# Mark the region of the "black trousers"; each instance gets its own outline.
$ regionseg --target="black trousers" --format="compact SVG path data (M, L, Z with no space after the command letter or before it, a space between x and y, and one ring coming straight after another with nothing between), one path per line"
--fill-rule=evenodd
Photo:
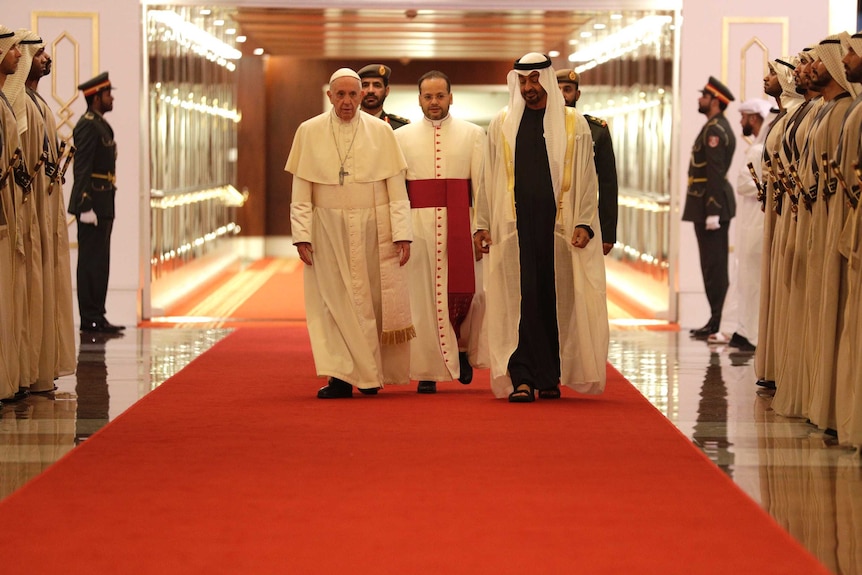
M705 290L711 312L710 322L716 325L720 323L724 303L729 285L728 268L729 234L729 222L722 221L719 230L706 230L705 223L694 222L694 228L698 244L701 268Z
M113 223L113 218L99 218L97 226L78 221L77 231L78 245L77 284L77 292L80 316L82 325L88 323L105 321L105 309L108 285L110 262L110 245Z

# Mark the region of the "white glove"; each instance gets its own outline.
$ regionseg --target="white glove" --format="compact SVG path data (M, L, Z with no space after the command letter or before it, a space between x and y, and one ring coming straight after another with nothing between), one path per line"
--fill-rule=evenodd
M705 229L711 231L717 230L721 227L720 224L719 215L707 216L705 224Z
M90 211L80 213L78 217L79 222L96 226L98 225L97 214L91 209Z

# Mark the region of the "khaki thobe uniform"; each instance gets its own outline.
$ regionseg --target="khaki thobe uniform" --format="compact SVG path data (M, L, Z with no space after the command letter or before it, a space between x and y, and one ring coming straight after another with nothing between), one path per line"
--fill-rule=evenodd
M394 241L412 241L409 204L404 181L405 163L391 128L384 122L360 112L349 122L343 122L331 111L302 123L297 131L285 169L293 174L293 193L291 201L291 226L294 243L310 242L313 250L313 265L303 268L308 331L318 375L341 379L359 388L379 388L386 384L405 384L409 382L409 341L413 334L405 266L399 266L399 253Z
M435 123L425 118L419 122L409 124L396 131L395 135L407 163L407 186L411 201L413 240L408 268L412 319L418 335L411 341L410 378L422 381L448 381L460 377L459 351L466 351L473 367L487 367L487 334L482 338L484 307L484 295L481 282L481 262L474 262L470 212L477 189L482 183L484 131L477 125L448 116ZM457 334L452 322L450 295L451 290L448 241L453 231L465 240L474 277L474 294L469 306L469 321L463 321ZM446 180L467 183L469 207L460 206L468 220L451 220L447 206L417 207L411 185ZM450 230L453 221L463 224L463 230ZM465 276L471 269L460 272Z
M55 340L54 369L54 377L69 375L75 372L77 362L76 351L77 334L75 329L74 320L69 233L65 218L66 206L63 190L63 182L58 179L46 178L48 186L48 193L39 196L44 202L44 210L46 226L43 238L43 250L50 250L52 257L50 261L43 258L44 275L52 274L53 283L50 287L46 283L45 300L53 297L54 313L46 318L44 327L47 331L52 323ZM56 164L60 161L55 117L47 103L37 92L28 90L28 94L34 98L44 122L48 140L49 160ZM40 380L46 372L40 371ZM56 169L60 170L62 166L57 164Z
M808 160L812 174L816 174L816 200L813 204L807 258L807 328L804 333L805 338L804 371L810 380L810 393L808 417L812 423L822 428L836 429L835 405L835 373L837 312L841 299L846 296L846 288L841 288L840 255L837 250L837 237L843 226L844 215L843 202L833 201L834 180L831 169L823 165L822 157L834 158L846 113L853 100L847 92L825 104L816 129L810 138L811 153Z
M778 217L774 195L775 181L764 160L773 158L773 153L779 150L787 122L796 107L782 111L769 127L764 143L764 155L761 161L761 188L763 212L763 257L761 261L760 280L761 284L758 313L758 342L756 347L754 364L756 377L760 380L775 381L775 335L771 330L770 317L774 314L776 281L774 276L777 259L774 242Z
M55 375L56 333L54 320L53 271L54 252L48 231L52 224L48 217L47 203L50 184L43 166L33 177L27 207L31 222L29 241L25 240L25 248L27 252L28 304L28 325L30 340L30 369L32 374L31 391L47 391L52 389ZM52 153L40 108L28 94L22 92L18 97L25 99L24 113L27 117L27 128L21 135L22 149L30 167L34 166L43 153L48 154L48 161L55 161L56 151Z
M605 385L609 329L607 315L605 273L597 206L598 187L590 128L583 116L573 108L565 108L567 141L564 164L558 178L560 185L554 256L561 376L560 383L582 393L602 393ZM490 231L493 244L484 258L488 332L491 357L491 383L496 397L506 397L514 389L508 371L509 361L518 346L520 314L520 256L514 196L514 164L515 142L506 140L503 128L506 110L494 117L489 127L485 160L485 184L477 201L476 228ZM596 234L584 249L571 246L574 229L580 225L589 226Z
M858 371L862 366L862 350L860 304L862 271L859 248L860 241L859 208L852 209L840 183L832 204L842 204L845 215L843 228L834 247L839 253L842 259L840 263L843 276L841 286L846 288L843 309L839 310L839 336L835 371L836 381L835 402L838 439L843 444L857 446L862 445L862 379ZM858 161L860 149L860 125L862 121L862 93L854 101L847 113L836 159L848 188L851 192L855 188L857 194L861 183L853 164Z
M791 216L786 221L786 237L778 272L782 282L778 299L777 338L777 352L776 391L772 404L774 411L781 415L791 417L807 417L809 394L808 379L803 372L803 336L807 327L806 298L807 245L811 213L800 196L795 214L789 198L785 196L783 212ZM799 168L807 166L808 151L805 145L812 132L814 121L823 102L818 98L800 110L799 116L789 126L785 135L786 167L795 166L801 181L797 183L805 189L811 185L811 175L809 170Z
M0 260L0 344L0 400L12 397L19 390L20 369L18 327L15 311L17 302L15 290L18 258L17 245L18 240L15 203L20 194L15 183L14 175L10 173L0 191ZM20 145L15 118L5 99L0 94L0 168L6 175L15 151Z

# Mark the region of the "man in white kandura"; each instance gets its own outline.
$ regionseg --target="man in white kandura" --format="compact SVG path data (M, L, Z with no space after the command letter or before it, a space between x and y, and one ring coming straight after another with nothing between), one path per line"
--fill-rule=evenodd
M560 383L582 393L600 393L604 390L609 339L604 264L597 206L598 186L589 124L575 108L565 107L549 57L531 52L515 62L514 69L508 73L509 106L492 119L488 132L488 143L484 169L485 183L478 196L475 241L478 250L489 255L485 263L487 311L492 387L498 397L508 396L510 402L533 402L536 389L541 399L560 398Z
M411 236L410 207L405 188L405 162L390 126L358 110L363 94L357 72L344 67L331 75L327 95L334 108L300 124L284 170L293 174L291 221L293 240L305 268L304 279L308 330L318 375L329 377L329 383L318 391L319 399L351 398L353 385L366 395L373 395L386 384L405 384L409 382L409 341L416 335L411 320L405 263L409 260Z
M452 97L450 81L442 72L432 70L418 80L420 106L424 115L423 121L408 124L394 132L407 162L407 187L411 205L414 240L408 266L412 315L418 336L411 343L411 379L418 380L418 393L436 393L436 382L458 379L463 385L472 382L472 365L481 366L483 298L481 282L481 264L476 261L473 253L471 208L476 188L481 185L484 139L484 130L475 124L454 118L449 113Z

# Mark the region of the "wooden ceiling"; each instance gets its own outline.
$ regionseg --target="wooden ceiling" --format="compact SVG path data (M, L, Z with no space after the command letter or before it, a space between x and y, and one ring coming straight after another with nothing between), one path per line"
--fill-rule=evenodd
M489 12L446 10L373 10L262 8L239 8L231 16L239 26L239 33L247 37L246 48L263 48L269 55L319 59L394 59L405 61L426 59L445 60L508 60L532 51L547 53L555 49L563 53L568 49L568 41L596 16L596 12L552 11L534 10Z

